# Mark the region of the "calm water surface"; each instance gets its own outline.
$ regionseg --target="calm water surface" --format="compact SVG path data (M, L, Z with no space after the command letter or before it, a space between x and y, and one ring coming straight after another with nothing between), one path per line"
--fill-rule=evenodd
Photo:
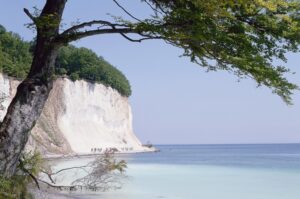
M127 160L129 168L127 174L129 177L124 183L123 189L105 193L87 194L79 193L73 194L73 197L91 199L97 198L104 199L154 199L158 198L165 199L300 199L300 144L272 144L264 145L260 144L258 145L163 145L155 146L162 151L158 153L146 153L126 155L121 155L120 158ZM79 159L65 160L56 162L56 169L76 165L82 165L91 160L91 158L81 158ZM64 177L65 182L70 181L76 177L75 173Z

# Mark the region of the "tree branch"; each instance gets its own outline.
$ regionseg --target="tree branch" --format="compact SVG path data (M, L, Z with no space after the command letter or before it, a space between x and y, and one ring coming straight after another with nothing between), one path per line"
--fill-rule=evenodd
M54 188L55 189L64 190L62 189L68 190L66 189L72 190L76 188L76 186L78 187L84 187L82 186L77 186L78 185L70 186L56 185L55 185L41 179L36 179L39 181L49 186L50 187Z
M69 189L71 191L75 191L79 189L83 190L83 189L95 191L99 190L104 191L111 189L116 189L120 188L122 184L120 180L126 177L124 170L127 166L125 161L121 160L122 161L116 161L113 156L113 152L106 150L104 156L98 157L93 161L85 165L81 166L76 166L62 169L52 173L45 171L41 171L46 174L47 174L51 182L45 179L37 179L38 181L43 183L53 188L61 190L65 189L65 190ZM71 170L72 169L82 169L88 173L86 175L78 179L76 179L68 185L56 185L56 184L52 177L58 174L63 171Z
M50 179L51 183L55 184L55 182L52 177L52 174L46 172L46 171L42 171L40 172L46 174L49 179Z
M94 21L85 22L74 26L66 30L57 37L57 42L62 43L66 43L74 41L90 36L104 34L112 34L117 33L119 34L128 40L134 42L140 42L145 40L156 39L163 39L163 37L144 33L138 30L136 30L125 24L113 23L107 21L99 20L92 20ZM89 26L90 26L97 24L110 27L112 28L107 28L101 29L100 27L97 29L88 30L82 31L78 30ZM133 33L142 36L142 38L137 39L133 39L127 36L128 33Z
M162 15L164 14L159 10L154 7L150 2L147 1L149 0L144 0L149 7L156 13L160 13Z
M21 169L22 170L30 176L33 180L38 188L39 189L40 189L39 182L38 184L38 179L27 169L26 169L22 160L20 158L19 160L19 165Z
M104 34L125 33L123 34L130 33L136 33L138 32L130 28L121 28L115 29L117 28L114 28L110 29L98 29L85 31L79 32L75 32L68 34L63 34L61 35L57 38L59 42L66 43L74 41L90 36Z
M165 14L168 14L167 11L166 12L157 0L152 0L155 4L157 8L159 8L161 11L162 12Z
M28 9L24 8L23 10L28 17L35 23L36 23L36 17L35 17L30 13Z
M120 8L128 15L132 18L140 22L141 22L143 21L135 17L129 12L121 5L119 4L117 0L113 0L116 5Z
M133 39L129 37L125 34L124 33L120 33L124 38L132 42L141 42L145 40L158 39L163 39L163 37L162 37L156 36L158 37L154 36L145 37L138 39ZM142 36L144 36L143 34Z
M67 170L76 169L81 169L87 172L87 170L83 168L90 167L88 166L74 166L76 167L71 167L62 169L57 171L53 173L48 173L45 171L41 171L41 172L51 176L54 175L58 174L59 173Z
M61 34L61 35L65 35L71 33L73 33L85 27L95 25L97 24L106 26L115 27L119 26L120 27L128 27L128 25L124 24L112 23L107 21L99 20L92 20L94 21L85 22L74 26L66 30L62 33Z
M126 39L132 42L141 42L145 40L158 39L164 39L164 38L160 36L156 36L144 34L139 31L129 28L114 28L110 29L99 29L86 31L82 32L77 32L63 37L60 39L64 42L69 42L73 41L90 36L104 34L115 34L115 33L119 34L125 38ZM142 38L138 39L133 39L125 34L132 33L142 36Z

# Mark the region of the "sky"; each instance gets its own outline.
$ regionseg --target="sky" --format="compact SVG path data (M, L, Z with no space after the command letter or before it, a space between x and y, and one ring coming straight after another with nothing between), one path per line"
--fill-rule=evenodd
M300 143L300 92L296 92L293 96L293 106L288 106L277 96L272 94L271 90L263 87L257 88L257 84L252 80L243 80L239 82L237 76L221 71L208 73L201 67L193 63L186 57L180 57L183 51L162 41L147 41L140 43L132 43L117 35L102 35L83 39L73 44L79 47L85 47L91 49L122 71L130 81L133 93L129 100L132 107L134 132L142 142L150 142L156 144L219 144L242 143ZM126 17L120 8L115 5L112 0L72 0L67 3L63 19L64 27L69 27L73 22L97 19L112 20L111 15ZM0 10L0 24L4 25L7 30L19 33L24 40L30 40L35 36L35 32L26 28L24 24L31 22L23 12L23 7L33 11L33 7L42 8L44 0L2 0ZM149 8L139 0L124 1L118 1L136 16L142 18L147 16L150 12ZM286 65L297 74L288 76L289 80L300 85L300 53L296 54L288 54L288 61Z

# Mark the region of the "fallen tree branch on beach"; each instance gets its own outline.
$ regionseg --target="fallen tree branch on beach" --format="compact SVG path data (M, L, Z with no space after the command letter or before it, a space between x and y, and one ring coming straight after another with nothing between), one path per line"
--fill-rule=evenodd
M99 156L93 161L87 164L88 165L70 167L61 169L57 171L52 172L51 169L46 170L42 170L41 173L45 175L46 179L42 178L38 178L38 181L46 185L47 187L56 189L62 191L76 191L80 190L99 191L106 191L112 189L120 189L122 185L122 179L126 178L125 171L127 167L127 163L123 160L117 161L114 156L114 151L110 150L106 150L103 155ZM79 170L83 172L82 176L72 182L68 185L59 185L59 182L56 181L56 177L63 174L65 172L69 172L72 170Z

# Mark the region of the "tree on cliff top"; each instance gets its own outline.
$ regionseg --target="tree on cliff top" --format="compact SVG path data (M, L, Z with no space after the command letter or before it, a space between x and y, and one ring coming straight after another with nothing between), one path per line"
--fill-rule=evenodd
M95 82L98 82L115 89L122 95L127 97L131 95L131 88L129 82L123 74L115 67L92 51L86 48L78 48L71 45L61 47L55 62L55 75L66 75L70 77L74 80L83 79ZM32 53L36 42L27 42L22 40L19 35L11 32L7 32L4 27L0 24L0 71L10 76L21 80L25 78L29 72L32 59Z
M32 25L37 31L37 37L36 46L30 71L27 77L19 86L16 94L0 127L0 174L6 177L13 175L21 152L26 144L30 131L39 117L53 85L54 63L60 48L70 42L94 35L111 34L118 34L131 42L141 42L146 40L161 39L172 45L184 49L183 55L190 57L191 61L196 63L210 70L227 70L240 77L251 77L260 85L264 85L270 88L286 102L290 104L292 91L299 88L287 80L283 75L290 70L282 66L274 66L271 60L276 59L286 61L285 53L290 51L298 53L300 40L300 4L298 0L176 0L141 0L144 4L153 10L153 15L146 19L138 19L116 0L112 1L130 17L132 21L124 20L116 16L112 21L97 19L77 24L61 31L61 19L67 0L48 0L40 13L31 14L27 9L23 10L32 21Z

